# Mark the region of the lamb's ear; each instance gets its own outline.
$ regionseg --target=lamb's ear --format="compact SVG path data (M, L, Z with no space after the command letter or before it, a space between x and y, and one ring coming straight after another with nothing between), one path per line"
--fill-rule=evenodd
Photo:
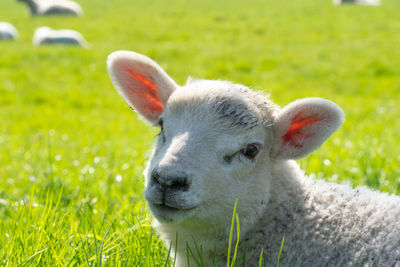
M178 87L174 81L169 77L159 65L149 58L140 54L128 51L118 51L109 55L107 62L108 71L114 86L123 99L127 102L127 104L151 123L154 124L158 117L162 114L164 106L172 92Z
M304 98L306 99L296 100L285 107L278 113L273 126L275 137L275 141L271 153L271 158L290 159L297 159L305 156L322 145L325 140L336 131L339 126L344 122L344 113L340 107L331 101L319 98Z

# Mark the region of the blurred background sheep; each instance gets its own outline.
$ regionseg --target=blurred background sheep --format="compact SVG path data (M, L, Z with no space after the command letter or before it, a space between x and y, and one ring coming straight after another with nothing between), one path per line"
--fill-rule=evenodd
M380 4L380 0L333 0L333 4L335 5L348 4L367 5L372 6L379 6Z
M18 38L19 35L17 29L11 24L7 22L0 22L0 40L12 40Z
M81 6L77 3L73 1L69 0L17 0L18 2L22 2L26 4L30 11L32 16L41 15L65 15L80 16L83 12Z
M70 29L54 30L49 27L44 26L36 29L34 35L33 40L33 44L37 46L44 45L58 44L65 45L75 45L84 47L88 47L89 45L84 38L79 32Z

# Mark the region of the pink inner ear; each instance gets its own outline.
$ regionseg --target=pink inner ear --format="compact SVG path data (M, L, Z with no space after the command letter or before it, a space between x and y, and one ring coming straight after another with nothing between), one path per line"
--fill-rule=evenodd
M140 92L142 93L138 93L140 96L142 101L141 102L144 109L148 112L154 113L155 112L161 114L163 110L163 105L161 101L158 98L151 94Z
M308 135L302 132L303 129L310 125L311 125L316 122L321 120L321 118L312 116L300 119L298 119L302 114L304 112L299 112L293 119L291 123L290 127L283 137L282 137L285 142L299 148L303 146L301 141L308 137Z
M128 92L128 97L137 109L149 120L153 120L161 114L163 110L163 104L157 95L159 89L157 85L152 81L143 75L139 73L132 71L131 69L125 68L125 71L130 74L130 76L136 80L138 84L143 85L140 87L134 87L128 86L135 92Z
M127 72L131 74L133 76L148 89L154 94L158 91L158 88L155 83L151 81L144 76L138 73L131 70L127 69Z

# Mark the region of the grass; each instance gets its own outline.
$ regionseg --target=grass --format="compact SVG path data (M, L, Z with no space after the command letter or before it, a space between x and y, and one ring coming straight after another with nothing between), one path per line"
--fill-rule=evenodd
M269 92L275 102L284 105L297 98L319 96L333 100L345 109L347 121L325 145L300 163L309 174L333 181L369 186L390 193L400 193L399 145L400 133L400 49L400 32L399 0L384 0L382 7L332 6L331 1L293 0L290 4L269 0L231 1L153 0L149 1L112 0L80 1L86 14L80 18L44 17L29 18L26 8L12 0L1 0L0 5L0 19L14 24L20 32L21 38L14 42L0 42L0 265L45 266L53 265L160 266L166 263L168 251L150 226L151 218L144 202L142 171L156 131L138 119L116 94L106 73L105 62L107 55L113 51L123 49L136 51L154 58L179 83L184 83L187 76L215 79L227 79ZM42 25L79 30L93 46L89 50L69 47L33 47L31 43L34 29Z

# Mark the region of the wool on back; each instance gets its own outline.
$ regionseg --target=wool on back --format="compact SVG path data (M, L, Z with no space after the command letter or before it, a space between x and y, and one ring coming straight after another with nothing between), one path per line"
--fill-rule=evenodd
M400 197L374 191L366 187L352 188L348 185L337 184L306 177L296 163L288 161L274 166L272 185L274 189L271 193L270 201L263 216L245 236L241 238L241 245L246 247L246 263L250 266L256 266L262 249L266 260L269 264L276 264L280 247L284 238L283 252L280 257L280 266L396 266L400 261L400 224L396 222L400 219Z

